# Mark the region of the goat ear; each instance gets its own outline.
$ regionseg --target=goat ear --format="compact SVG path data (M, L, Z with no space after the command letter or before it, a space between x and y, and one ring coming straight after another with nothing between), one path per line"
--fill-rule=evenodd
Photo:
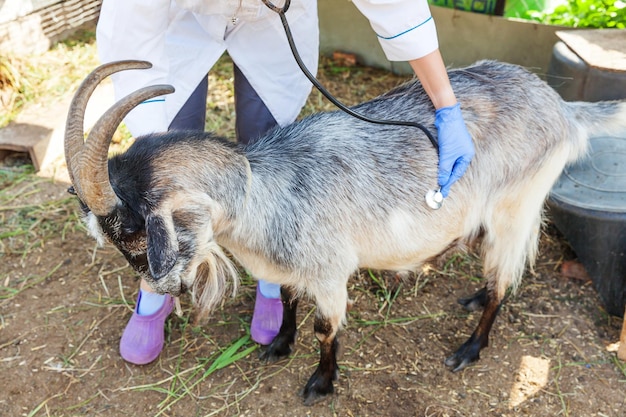
M168 274L173 267L178 257L178 247L176 237L172 236L173 232L169 230L163 217L156 215L147 215L146 220L147 248L147 257L150 273L155 280L159 280Z

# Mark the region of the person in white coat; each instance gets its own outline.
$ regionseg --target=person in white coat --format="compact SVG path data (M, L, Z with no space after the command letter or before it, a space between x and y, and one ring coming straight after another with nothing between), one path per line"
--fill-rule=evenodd
M176 90L174 94L142 103L124 119L133 136L174 129L204 130L209 70L226 50L233 59L237 140L243 144L251 143L273 126L284 126L294 121L304 105L312 86L293 58L280 18L260 0L103 0L97 30L97 46L102 63L130 58L144 60L154 64L150 70L128 71L112 76L116 100L142 87L155 84L172 84ZM443 197L447 196L453 183L463 175L474 154L473 144L462 117L460 106L451 87L439 49L435 25L426 0L351 0L369 20L388 59L392 61L408 61L434 105L439 147L439 183ZM158 358L164 343L164 323L174 304L170 296L153 293L146 282L142 280L135 310L120 340L120 355L130 363L145 364ZM310 72L317 72L319 36L316 0L292 0L286 15L299 53ZM251 326L251 337L260 344L269 344L278 332L283 317L279 286L271 283L271 277L256 277L259 281Z

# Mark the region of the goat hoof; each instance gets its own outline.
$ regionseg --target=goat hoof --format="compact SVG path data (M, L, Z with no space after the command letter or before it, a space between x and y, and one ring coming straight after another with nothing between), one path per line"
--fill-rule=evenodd
M292 352L292 348L293 342L290 341L289 338L281 337L279 334L266 349L265 351L260 354L259 359L264 362L268 363L272 363L289 356Z
M482 288L482 289L471 295L467 297L458 299L458 303L463 306L466 310L471 311L475 311L482 310L485 306L487 302L487 292L486 288Z
M444 362L446 366L453 368L451 372L457 372L464 369L474 362L478 361L480 357L479 353L480 351L480 343L472 343L468 341L461 346L453 355L447 358Z
M300 395L303 399L306 406L310 406L322 400L327 396L334 393L334 388L332 380L337 378L333 377L330 378L326 377L316 370L300 393Z
M453 367L452 372L456 372L455 373L464 369L476 360L471 360L467 358L459 358L454 355L445 360L445 362L446 366Z

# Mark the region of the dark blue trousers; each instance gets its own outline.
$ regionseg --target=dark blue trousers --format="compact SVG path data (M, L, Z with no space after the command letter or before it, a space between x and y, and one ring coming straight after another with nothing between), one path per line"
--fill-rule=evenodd
M234 64L234 81L236 124L236 132L237 142L245 144L252 143L267 131L278 124L261 99L238 67ZM168 130L205 130L208 82L208 77L204 77L197 87L172 121Z

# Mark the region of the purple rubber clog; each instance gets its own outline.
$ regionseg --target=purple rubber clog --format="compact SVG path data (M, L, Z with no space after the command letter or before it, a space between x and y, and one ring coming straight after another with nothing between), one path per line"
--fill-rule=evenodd
M155 360L159 355L163 348L164 342L164 327L165 321L173 309L173 297L167 294L162 307L152 315L139 315L137 311L141 298L141 291L136 304L135 310L128 323L124 331L120 341L120 354L125 361L138 365L142 365L147 364Z

